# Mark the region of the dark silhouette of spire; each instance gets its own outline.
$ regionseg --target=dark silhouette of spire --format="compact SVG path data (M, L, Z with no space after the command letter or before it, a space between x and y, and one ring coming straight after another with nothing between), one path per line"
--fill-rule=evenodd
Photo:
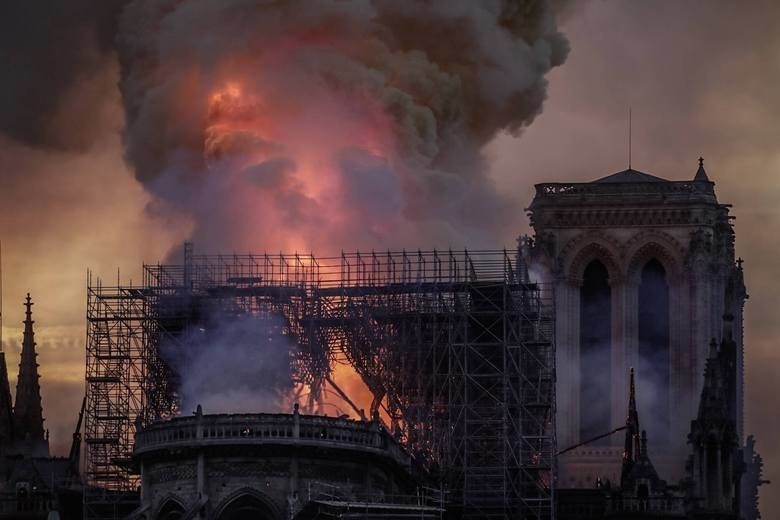
M626 420L625 441L623 459L624 466L630 466L637 461L640 449L640 436L638 412L636 405L636 398L635 379L634 368L630 369L630 388L628 412Z
M48 456L48 440L45 435L43 424L37 357L35 346L31 306L34 305L28 292L25 304L26 308L26 316L21 357L14 410L14 432L18 447L31 450L33 455L40 456Z
M0 453L7 452L13 441L13 420L12 403L5 353L0 350Z
M706 362L704 379L697 417L692 421L688 441L693 451L687 465L692 496L698 500L698 508L709 513L730 514L739 515L741 478L745 468L737 427L736 404L737 368L736 344L731 336L732 318L728 311L724 316L724 335L719 348L714 338L710 345L710 354Z
M621 488L627 497L637 491L637 482L643 482L650 485L645 493L658 492L666 485L659 477L649 457L648 450L648 441L646 431L640 429L639 417L636 402L635 372L631 367L630 374L630 382L629 403L625 431L625 444L621 474Z

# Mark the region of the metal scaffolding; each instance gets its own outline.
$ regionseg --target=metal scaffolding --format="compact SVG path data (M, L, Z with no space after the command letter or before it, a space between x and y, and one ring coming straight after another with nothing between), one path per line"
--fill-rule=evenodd
M388 417L389 428L409 450L429 480L448 491L448 509L461 518L553 518L553 471L555 444L553 313L548 290L528 280L526 272L506 251L353 253L324 259L306 255L255 255L199 256L186 247L182 265L145 265L142 285L109 287L88 282L87 407L85 430L87 485L85 512L90 519L117 508L110 499L135 490L138 481L127 465L136 425L177 414L177 374L164 362L159 346L177 342L186 349L187 331L218 311L271 318L296 346L290 358L295 381L308 396L303 409L315 410L323 399L334 365L347 362L363 380L374 398L369 413Z

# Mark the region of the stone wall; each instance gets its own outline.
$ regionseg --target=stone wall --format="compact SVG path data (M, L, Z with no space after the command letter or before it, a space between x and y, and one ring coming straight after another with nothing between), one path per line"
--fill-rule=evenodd
M142 480L141 507L136 517L157 518L168 511L195 512L194 518L219 520L232 505L241 502L256 504L258 519L280 520L289 518L312 500L382 501L409 491L411 484L409 473L410 460L379 423L313 416L300 416L296 410L294 414L198 415L157 423L137 434L134 455Z
M557 374L558 445L561 449L585 441L579 436L580 401L580 289L585 268L593 260L599 260L607 267L611 292L611 395L603 396L610 402L612 428L625 423L629 369L638 365L638 291L641 268L654 258L664 267L669 288L670 392L669 442L659 446L650 439L650 450L661 474L673 482L682 477L687 450L686 436L691 419L695 417L710 340L721 338L724 312L730 312L735 317L734 336L738 345L740 370L742 346L742 306L745 296L740 264L735 263L732 231L727 206L717 203L712 182L658 182L550 184L539 185L529 213L535 234L530 260L532 274L555 286ZM591 487L597 478L619 479L623 437L616 435L605 445L581 447L561 457L558 483L564 487ZM743 396L738 396L740 415Z

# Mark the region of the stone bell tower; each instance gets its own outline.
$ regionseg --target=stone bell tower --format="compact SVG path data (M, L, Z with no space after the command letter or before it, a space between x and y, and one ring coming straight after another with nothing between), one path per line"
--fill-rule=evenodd
M721 340L724 313L734 316L734 339L737 349L737 419L740 438L742 434L742 312L746 297L741 264L734 254L734 234L728 205L719 203L701 159L693 180L672 181L630 169L586 183L547 183L536 185L536 194L528 211L535 234L529 254L532 272L555 287L558 445L561 449L591 439L626 423L625 400L630 369L635 368L639 407L655 450L657 469L671 482L683 477L686 454L686 435L697 410L711 339ZM591 487L598 477L618 482L623 448L620 436L614 435L571 451L559 459L559 487Z

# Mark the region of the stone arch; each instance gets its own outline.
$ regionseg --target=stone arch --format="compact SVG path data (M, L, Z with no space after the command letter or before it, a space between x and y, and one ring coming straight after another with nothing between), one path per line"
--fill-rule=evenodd
M626 256L627 261L624 268L627 280L633 283L638 283L644 266L652 259L657 259L661 264L666 272L670 282L674 282L681 277L685 251L678 241L666 233L654 231L638 233L626 245Z
M658 444L669 443L676 391L679 375L677 368L682 354L681 345L683 317L687 311L682 300L685 290L683 273L686 250L675 238L664 232L656 230L646 230L636 234L626 243L625 269L631 307L628 318L629 330L633 331L633 362L637 367L637 382L640 388L652 388L651 392L643 391L638 399L640 406L651 416L656 417L648 431Z
M278 508L269 497L253 488L245 487L234 492L224 499L221 502L215 510L213 518L216 520L235 520L245 518L250 518L258 520L282 520L282 515Z
M611 407L610 396L612 384L613 351L615 339L613 334L614 310L613 286L611 288L609 270L601 258L593 258L585 266L581 284L577 290L579 294L579 334L577 363L579 372L579 401L589 405L579 407L579 438L583 441L597 436L611 428Z
M647 426L648 434L656 445L664 445L668 442L670 431L672 354L671 338L672 334L671 320L672 312L670 293L670 281L668 272L654 252L649 261L641 262L638 268L638 284L636 288L637 305L636 309L637 355L637 384L641 391L637 397L638 405L645 415L651 418Z
M620 265L621 252L618 245L606 239L602 236L592 236L587 240L580 241L579 247L574 247L565 253L564 260L568 265L564 272L567 280L574 285L581 285L585 269L592 260L599 260L604 264L609 274L610 285L623 280L623 271Z
M157 520L178 520L184 517L185 512L185 508L181 500L177 497L169 493L161 502L153 518Z

